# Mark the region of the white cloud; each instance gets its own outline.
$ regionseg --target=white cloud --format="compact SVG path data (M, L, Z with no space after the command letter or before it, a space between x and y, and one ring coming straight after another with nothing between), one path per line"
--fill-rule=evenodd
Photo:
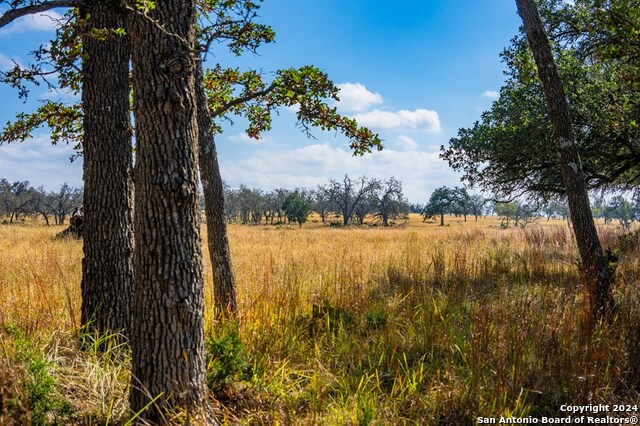
M487 90L481 94L483 95L481 96L487 97L493 99L497 99L499 96L499 92L494 90Z
M286 110L294 114L297 114L300 109L300 105L296 103L297 104L295 104L288 106L285 107Z
M48 190L56 190L65 182L77 187L82 186L82 158L70 163L70 158L74 153L73 147L65 145L52 146L48 135L43 134L21 143L17 142L0 145L0 177L10 181L27 180L35 187L43 185Z
M69 88L61 89L50 88L47 92L40 96L41 99L66 100L80 100L80 94L75 92Z
M33 31L48 31L56 29L59 25L59 21L64 17L56 12L52 10L45 12L31 15L27 15L17 19L8 26L0 31L0 34L23 33Z
M424 109L417 109L413 111L406 110L402 110L395 112L383 111L377 109L364 113L357 114L353 116L359 125L375 129L394 130L424 130L429 132L438 133L441 131L440 119L436 111Z
M0 71L6 71L12 69L15 65L12 59L1 53L0 54Z
M256 139L249 136L245 132L232 135L228 136L227 138L230 142L246 144L255 145L264 145L272 142L272 141L269 135L263 135L260 139Z
M354 157L349 149L335 148L326 143L318 143L291 150L271 148L254 152L247 157L235 160L221 158L221 171L223 179L234 188L242 184L267 190L280 187L290 188L301 187L314 188L319 184L325 184L330 178L339 179L347 172L351 177L365 176L386 179L393 176L402 181L405 195L413 202L424 202L432 190L443 185L454 186L460 184L458 175L450 169L444 161L439 158L439 152L415 151L396 151L389 149L359 157Z
M418 148L418 143L412 138L404 135L400 135L396 140L396 144L402 148L407 151L416 151Z
M383 103L383 99L381 95L367 90L363 84L346 82L344 83L336 84L340 91L338 95L340 99L336 104L339 109L346 112L360 112L365 111L374 105L378 105Z

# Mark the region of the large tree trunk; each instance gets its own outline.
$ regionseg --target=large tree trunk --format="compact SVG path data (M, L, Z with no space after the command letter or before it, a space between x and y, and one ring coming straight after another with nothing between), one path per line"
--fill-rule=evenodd
M203 76L203 63L199 59L196 76L196 97L198 109L199 159L200 173L203 190L207 228L208 246L213 272L214 299L215 311L224 316L234 315L237 311L236 284L231 260L224 203L224 189L218 162L215 143L211 127L212 118L207 107Z
M569 108L559 75L557 71L548 38L534 0L516 0L518 11L523 21L526 34L538 68L538 72L549 108L549 117L552 124L558 159L567 195L571 219L582 263L583 275L588 292L589 304L596 318L601 318L609 313L612 302L610 286L610 278L590 207L586 182L570 118Z
M135 285L132 336L132 385L130 398L131 408L134 412L141 410L154 398L158 398L142 415L143 419L152 423L169 423L166 414L179 410L187 413L193 423L202 424L206 388L204 382L205 363L203 313L204 309L202 252L201 248L197 156L198 133L196 115L194 76L197 53L193 46L196 11L194 0L163 0L155 3L155 9L148 11L149 16L137 15L133 22L131 34L132 40L133 83L137 149L134 176L136 190L134 222L135 238Z
M130 44L128 36L110 37L102 41L90 36L84 36L83 46L86 57L83 63L83 84L82 91L84 139L83 144L84 168L84 226L81 322L90 331L101 333L108 331L120 332L128 336L131 323L131 302L133 294L133 239L131 213L133 187L131 177L132 149L129 94L129 70ZM88 16L91 28L108 29L126 28L126 20L117 0L87 0L82 10L82 16Z

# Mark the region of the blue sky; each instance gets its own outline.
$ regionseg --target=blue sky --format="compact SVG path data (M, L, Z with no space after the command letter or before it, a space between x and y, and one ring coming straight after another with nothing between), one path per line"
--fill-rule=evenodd
M207 64L219 62L224 66L261 69L266 73L277 69L312 64L326 72L341 89L339 110L378 132L384 141L385 151L358 157L352 157L345 137L314 130L315 139L309 139L296 129L293 112L283 109L274 120L273 130L257 143L243 135L243 121L238 120L216 139L223 179L234 188L242 183L267 190L276 187L310 187L344 175L386 178L394 176L403 182L405 194L413 202L424 202L435 187L460 185L459 179L438 156L440 146L456 135L458 128L471 125L490 104L503 82L503 68L498 55L516 33L520 22L513 1L497 0L432 0L392 2L377 0L266 0L261 9L261 22L271 25L276 32L276 43L262 47L258 56L248 55L238 58L226 54L222 48L215 48ZM72 148L64 146L49 147L47 130L43 129L30 141L0 146L0 176L12 180L28 180L35 186L43 185L48 189L55 189L64 182L78 186L82 184L81 159L69 164ZM30 59L24 54L51 37L52 19L42 16L22 19L0 31L0 70L8 67L13 59L24 64ZM17 111L33 108L35 100L23 105L12 88L0 87L0 123L10 121ZM45 87L35 90L40 98L73 99L69 94L48 92Z

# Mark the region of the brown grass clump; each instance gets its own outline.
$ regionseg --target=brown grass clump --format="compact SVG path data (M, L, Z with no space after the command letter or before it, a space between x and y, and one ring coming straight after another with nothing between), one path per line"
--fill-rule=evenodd
M208 383L212 390L212 407L228 424L476 424L476 417L558 415L561 404L637 403L640 380L640 252L636 244L619 251L614 290L618 306L615 319L591 332L581 326L582 295L576 266L577 254L566 222L542 220L524 229L500 229L500 219L447 219L445 228L413 216L408 224L385 229L377 227L330 228L312 220L303 227L230 226L231 249L239 288L240 316L237 323L219 323L207 312ZM0 235L0 423L40 420L76 424L125 423L130 416L126 402L129 360L127 350L99 338L94 349L78 350L81 242L52 240L59 228L34 226L1 226ZM604 245L611 248L619 243L620 232L610 227L601 227ZM207 306L212 306L211 272L206 264Z

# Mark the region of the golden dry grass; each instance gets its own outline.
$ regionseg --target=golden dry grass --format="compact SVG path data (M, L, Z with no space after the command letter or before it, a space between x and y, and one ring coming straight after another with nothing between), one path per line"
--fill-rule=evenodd
M524 229L500 229L499 218L467 219L447 218L445 228L413 216L408 223L385 229L369 226L345 229L326 227L313 218L303 228L231 225L229 231L240 302L237 336L243 347L232 339L219 344L235 346L227 378L215 385L217 410L227 423L257 424L472 424L477 416L557 414L561 403L638 402L640 355L640 259L638 246L620 256L614 292L620 308L614 322L589 333L582 326L582 300L572 235L564 222L540 220ZM80 302L81 242L52 239L60 227L0 226L0 366L0 423L19 422L36 409L8 401L20 394L24 403L30 388L26 378L40 354L54 383L48 421L58 416L76 424L127 420L128 354L123 348L81 351L76 347ZM215 322L208 310L205 323L211 339L234 334L233 327ZM611 226L600 226L604 245L615 245L620 232ZM211 274L205 246L206 304L211 307ZM64 410L53 402L62 401L68 405Z

